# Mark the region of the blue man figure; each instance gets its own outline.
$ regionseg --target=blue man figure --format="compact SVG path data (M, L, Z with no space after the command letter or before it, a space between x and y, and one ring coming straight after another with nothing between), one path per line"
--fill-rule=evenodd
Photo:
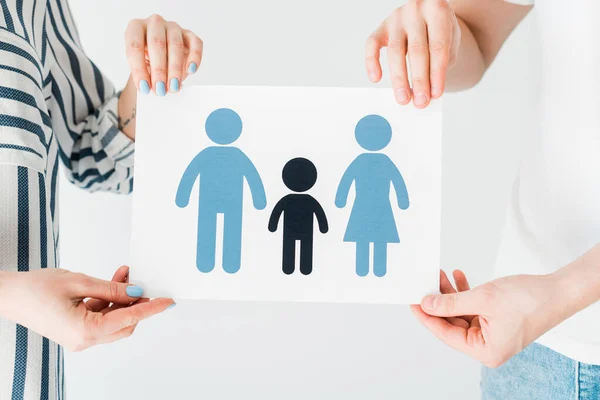
M335 204L339 208L345 208L349 191L353 182L355 182L355 199L343 241L356 243L356 273L360 276L365 276L369 273L370 243L374 243L373 271L376 276L381 277L386 274L387 264L387 244L400 242L390 200L390 183L394 185L398 207L403 210L409 207L408 193L403 178L396 166L385 154L376 152L386 147L391 140L392 130L388 120L378 115L368 115L361 119L355 127L355 137L358 143L362 148L371 152L359 155L351 164L343 175L336 194Z
M215 265L216 229L217 214L223 214L224 222L223 245L223 269L229 273L236 273L241 265L242 221L244 177L247 182L251 192L255 209L261 210L266 207L266 197L263 184L256 168L247 156L239 149L229 145L238 139L242 130L242 122L240 116L233 110L224 108L213 111L206 120L205 128L207 136L215 143L222 146L211 146L201 151L191 162L182 176L176 195L176 205L181 208L188 206L192 187L200 175L197 250L197 268L202 272L211 272Z

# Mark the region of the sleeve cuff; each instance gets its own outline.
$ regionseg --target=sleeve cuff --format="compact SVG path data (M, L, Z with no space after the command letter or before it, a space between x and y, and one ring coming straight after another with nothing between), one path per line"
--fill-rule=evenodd
M100 138L103 149L109 158L115 162L126 167L133 167L134 163L135 144L133 140L118 129L118 104L119 98L118 94L107 101L101 109L98 118L99 132L104 133Z

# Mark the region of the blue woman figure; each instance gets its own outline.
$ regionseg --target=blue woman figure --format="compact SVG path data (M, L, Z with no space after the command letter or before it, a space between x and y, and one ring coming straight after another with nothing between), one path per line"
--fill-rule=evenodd
M370 243L374 243L373 271L376 276L381 277L386 274L387 256L387 244L400 242L392 208L390 201L390 183L394 186L398 207L403 210L409 208L409 201L407 189L401 173L388 156L382 153L377 153L389 144L392 134L391 126L386 119L378 115L369 115L362 118L357 124L355 130L355 136L358 143L361 147L370 152L361 154L353 161L345 172L338 187L335 203L338 208L342 208L346 206L348 194L353 182L355 182L355 199L343 241L356 243L356 273L360 276L365 276L369 273Z

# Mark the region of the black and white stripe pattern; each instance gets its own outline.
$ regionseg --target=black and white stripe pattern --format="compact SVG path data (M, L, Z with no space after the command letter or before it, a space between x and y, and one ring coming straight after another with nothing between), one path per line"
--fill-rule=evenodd
M70 182L91 191L104 190L127 194L132 190L133 142L117 129L118 98L112 85L84 53L66 0L0 0L0 270L25 271L40 268L54 268L58 266L58 222L57 189L59 158L66 167ZM0 319L0 400L17 400L25 399L64 400L63 353L61 347L19 325Z

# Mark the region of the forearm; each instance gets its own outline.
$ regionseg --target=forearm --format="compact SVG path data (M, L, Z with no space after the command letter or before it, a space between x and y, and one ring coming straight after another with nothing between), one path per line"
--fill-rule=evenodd
M0 271L0 317L14 321L19 313L18 307L22 310L20 302L22 301L17 294L22 291L24 283L23 279L25 272L16 272Z
M119 122L119 129L132 140L135 140L136 124L136 111L137 91L135 85L131 76L130 76L125 87L120 94L118 106Z
M470 88L479 82L509 36L530 11L532 7L513 4L502 0L449 0L454 11L461 30L461 41L455 61L449 69L447 75L447 83L446 90L451 91L457 91Z
M481 79L487 67L482 53L475 37L466 23L461 18L457 16L457 21L461 30L461 39L458 53L454 62L448 70L447 77L446 90L450 92L464 90L475 86Z
M571 263L552 274L551 277L557 284L556 307L557 316L562 321L600 300L600 243Z

